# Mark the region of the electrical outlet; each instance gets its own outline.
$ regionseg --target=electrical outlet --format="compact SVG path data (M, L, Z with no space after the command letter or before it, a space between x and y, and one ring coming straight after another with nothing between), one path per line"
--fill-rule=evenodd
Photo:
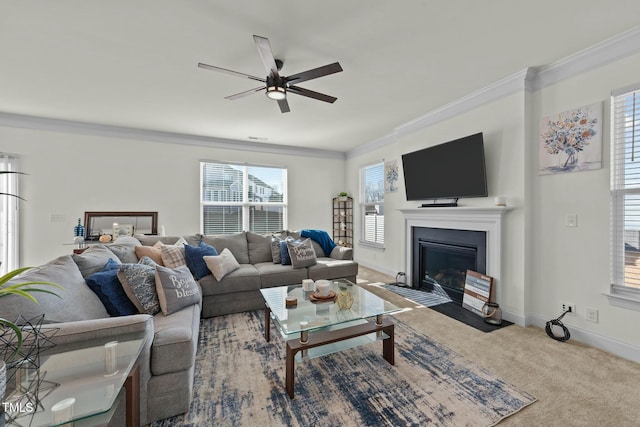
M594 323L598 323L599 321L599 311L596 309L587 307L586 310L586 320Z
M577 227L577 214L567 214L565 220L565 226L570 228Z
M561 308L563 313L569 310L569 312L568 314L572 315L576 315L576 308L575 304L564 302L566 303L562 303Z

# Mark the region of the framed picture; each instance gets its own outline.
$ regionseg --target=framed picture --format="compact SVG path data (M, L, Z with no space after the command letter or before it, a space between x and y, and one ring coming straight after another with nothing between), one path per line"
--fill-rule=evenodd
M467 270L463 298L463 307L472 312L482 317L482 309L485 303L493 300L494 296L494 278L471 270Z
M120 224L114 223L113 226L113 240L115 241L118 237L129 236L133 236L134 232L134 226L131 224Z
M398 189L398 169L397 160L392 160L384 162L384 192L396 192Z
M539 128L540 133L539 150L539 175L584 171L602 168L602 122L603 112L602 101L592 104L583 106L541 118Z

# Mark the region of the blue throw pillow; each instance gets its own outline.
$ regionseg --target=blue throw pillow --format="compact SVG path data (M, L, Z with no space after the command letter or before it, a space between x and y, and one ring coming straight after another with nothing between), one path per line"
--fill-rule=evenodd
M186 264L196 280L199 280L204 277L211 274L203 258L205 256L217 256L218 254L217 250L212 246L200 241L199 246L184 245Z
M284 240L280 242L280 248L281 264L284 265L290 265L292 264L290 256L288 249L287 240Z
M98 297L100 299L108 313L113 317L138 314L138 310L125 293L117 276L120 265L121 264L110 258L101 271L92 274L85 278L87 284Z

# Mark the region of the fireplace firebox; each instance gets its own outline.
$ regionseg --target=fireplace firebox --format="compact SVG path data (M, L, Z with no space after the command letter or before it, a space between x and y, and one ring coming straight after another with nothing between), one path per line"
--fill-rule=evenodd
M413 227L413 238L412 286L423 290L432 291L437 284L447 293L452 300L462 303L466 273L467 269L486 274L486 232L478 231L421 227Z

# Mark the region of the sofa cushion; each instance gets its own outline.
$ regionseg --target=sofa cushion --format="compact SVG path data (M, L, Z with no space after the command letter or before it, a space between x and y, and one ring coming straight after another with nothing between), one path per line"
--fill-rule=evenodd
M154 333L154 338L151 349L150 369L155 376L191 369L194 363L199 326L200 314L200 308L199 304L194 304L168 316L158 314L153 317Z
M63 287L64 289L33 285L55 292L58 296L45 293L38 293L33 296L38 300L38 305L20 295L10 295L0 298L0 313L3 318L14 321L21 315L26 320L44 314L44 322L49 323L69 322L93 319L108 318L109 315L101 301L87 285L71 255L65 255L55 259L44 265L28 270L8 282L7 286L15 284L34 281L55 283Z
M165 267L174 268L186 265L186 260L185 256L184 245L160 245L161 252L161 256Z
M122 263L137 263L138 259L136 255L135 250L136 245L140 245L139 241L133 237L129 236L122 236L117 239L115 243L106 246L109 250L115 254Z
M161 310L165 316L176 312L190 305L200 303L201 299L200 289L187 266L181 266L173 269L162 266L156 266L155 274L156 282L156 289Z
M134 237L144 246L152 246L159 242L165 244L172 245L176 243L180 238L180 236L167 236L151 235L135 234Z
M248 246L248 253L250 264L256 264L262 262L269 262L273 261L271 249L271 234L263 235L248 231L246 235Z
M314 250L310 239L300 240L288 241L287 244L289 254L293 268L305 268L316 264L316 254Z
M117 276L118 271L121 264L110 258L102 270L86 277L86 283L102 302L109 315L113 317L138 314L138 310L128 297L123 288Z
M240 233L220 235L205 235L201 238L204 242L216 248L219 254L225 248L229 249L237 261L241 264L250 264L248 249L248 244L246 236L246 232L240 232Z
M125 292L133 304L136 306L140 313L154 315L160 311L159 301L155 285L155 266L147 265L144 263L134 264L122 264L119 269L117 275ZM146 257L141 260L149 260Z
M200 241L198 246L184 245L185 257L187 265L193 276L197 280L201 279L201 278L210 274L210 271L204 259L205 256L214 256L218 255L217 250L212 246Z
M101 270L106 264L109 259L115 260L119 263L121 262L118 257L103 244L90 245L90 246L80 254L73 254L72 257L83 277L86 277Z
M308 278L308 269L304 268L300 269L295 269L288 265L275 264L271 263L260 263L255 265L260 274L261 287L269 287L296 284L301 284L303 279Z
M240 265L235 258L229 249L225 247L219 255L211 256L205 256L204 260L208 268L216 279L218 281L222 280L226 275L240 268Z
M146 256L153 260L156 264L160 265L164 265L162 261L162 252L160 248L160 245L156 246L157 244L153 246L135 246L134 250L136 255L138 259L140 259Z
M308 272L309 278L313 280L355 277L358 272L358 265L356 262L349 260L338 260L326 257L317 258L317 264L307 268Z
M272 260L274 264L281 264L281 258L280 249L281 243L283 239L275 235L273 235L271 239L270 246L272 254Z
M204 296L215 295L237 292L259 290L261 287L261 279L260 274L254 265L248 264L241 264L238 269L228 274L219 282L213 275L206 276L199 281Z

